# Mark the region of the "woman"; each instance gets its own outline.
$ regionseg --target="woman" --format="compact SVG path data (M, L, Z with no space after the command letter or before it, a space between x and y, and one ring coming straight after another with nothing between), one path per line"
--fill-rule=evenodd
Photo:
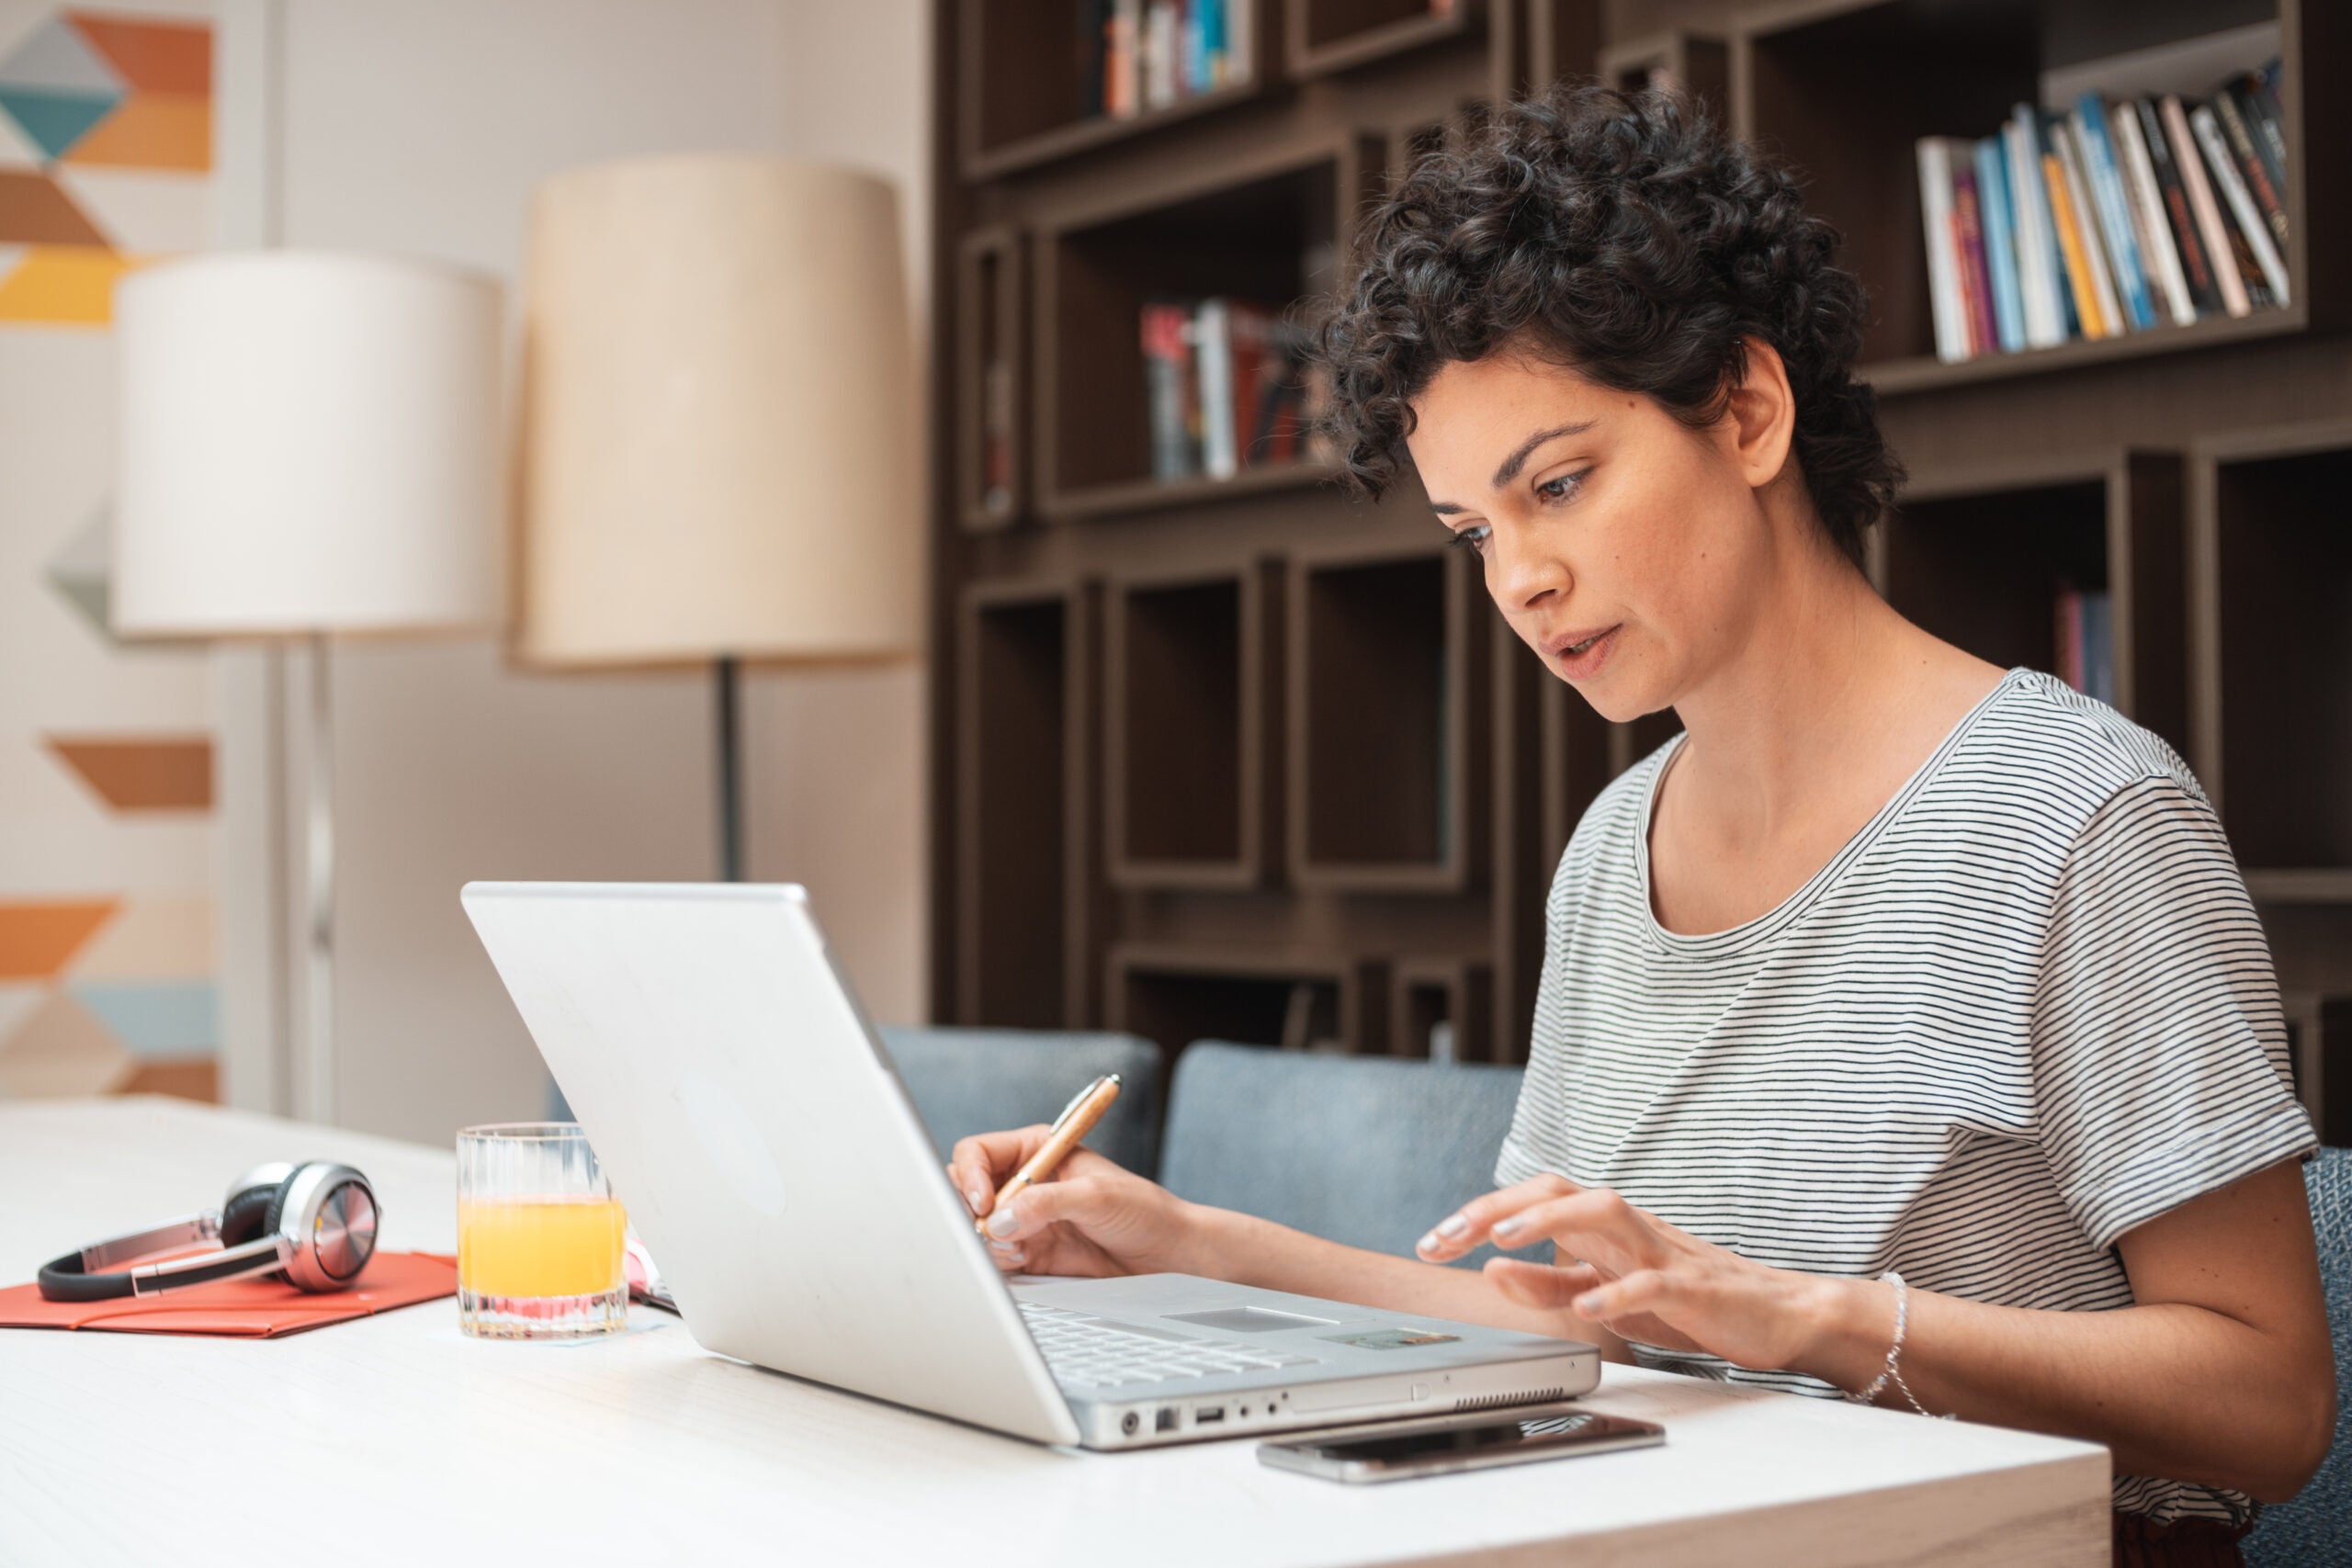
M1359 272L1326 333L1340 447L1358 490L1377 495L1408 456L1453 542L1476 553L1497 606L1550 668L1611 721L1674 708L1686 731L1613 783L1585 815L1557 870L1526 1083L1492 1192L1438 1220L1415 1259L1377 1256L1191 1204L1089 1154L987 1222L1003 1268L1076 1275L1168 1269L1595 1341L1613 1358L2096 1439L2115 1450L2118 1554L2135 1561L2233 1561L2254 1500L2291 1496L2324 1456L2334 1418L2333 1368L2300 1164L2314 1136L2287 1082L2282 1016L2262 933L2215 818L2184 764L2156 738L2045 675L1997 669L1905 623L1867 584L1860 545L1901 479L1852 368L1865 303L1792 180L1671 99L1569 88L1510 110L1412 170L1372 221ZM953 1167L977 1213L1043 1134L1037 1128L966 1141ZM1437 1267L1487 1240L1536 1253L1471 1272Z

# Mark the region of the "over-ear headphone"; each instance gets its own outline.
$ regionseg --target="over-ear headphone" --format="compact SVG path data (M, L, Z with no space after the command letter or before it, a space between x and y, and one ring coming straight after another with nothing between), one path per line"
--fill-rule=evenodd
M139 1296L192 1285L282 1272L287 1280L306 1292L343 1290L354 1281L374 1253L380 1213L368 1179L349 1166L316 1161L267 1163L245 1172L232 1185L222 1208L86 1247L43 1266L37 1276L40 1294L51 1301L85 1302ZM118 1266L164 1251L217 1240L220 1249L124 1269Z

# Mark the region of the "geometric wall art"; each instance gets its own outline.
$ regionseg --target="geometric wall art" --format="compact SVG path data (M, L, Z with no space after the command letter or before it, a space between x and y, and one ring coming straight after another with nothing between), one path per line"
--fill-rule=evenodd
M0 0L0 664L13 678L0 682L0 1097L158 1091L216 1100L219 1054L211 688L207 656L192 644L118 643L108 626L107 524L117 408L110 322L113 285L131 268L214 244L214 17L210 0L160 0L99 8L37 0Z

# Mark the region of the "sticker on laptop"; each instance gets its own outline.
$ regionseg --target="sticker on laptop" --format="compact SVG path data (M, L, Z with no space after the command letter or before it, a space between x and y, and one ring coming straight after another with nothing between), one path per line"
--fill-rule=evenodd
M1387 1328L1321 1337L1324 1341L1375 1350L1386 1350L1458 1341L1458 1336L1412 1328Z

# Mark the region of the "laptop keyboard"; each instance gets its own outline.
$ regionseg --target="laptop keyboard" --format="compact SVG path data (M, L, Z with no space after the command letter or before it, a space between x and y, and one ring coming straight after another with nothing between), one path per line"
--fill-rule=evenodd
M1099 1389L1316 1364L1317 1358L1236 1341L1192 1339L1032 1302L1017 1302L1026 1325L1058 1382L1069 1387Z

